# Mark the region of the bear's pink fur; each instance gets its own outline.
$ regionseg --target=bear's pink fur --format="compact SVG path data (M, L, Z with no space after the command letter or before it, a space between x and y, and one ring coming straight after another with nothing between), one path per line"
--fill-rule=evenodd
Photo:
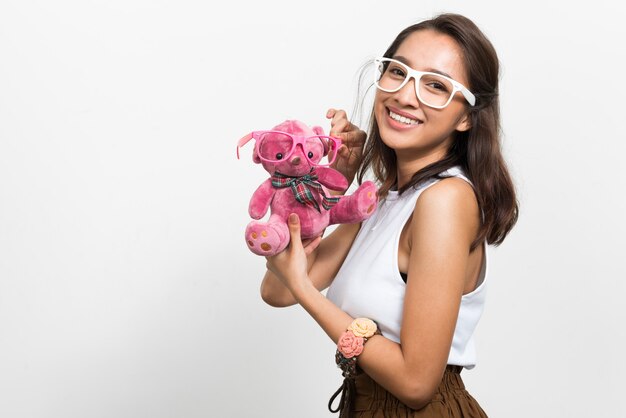
M328 225L343 223L356 223L365 220L375 211L377 204L377 188L372 181L365 181L352 195L339 197L339 201L327 210L322 205L323 196L317 190L310 188L314 199L318 202L319 211L314 207L297 201L291 187L279 188L273 187L271 177L262 183L254 193L249 204L249 214L254 220L249 223L245 232L245 238L249 248L255 254L269 256L277 254L289 244L290 236L286 221L291 213L296 213L300 219L302 239L312 238L321 235ZM277 172L285 176L300 178L308 174L315 174L326 196L331 197L329 189L340 191L347 189L349 185L341 173L329 167L318 167L310 163L304 155L304 151L299 144L287 159L274 163L263 161L258 157L258 144L254 144L253 161L261 164L269 174L273 175ZM300 136L324 135L323 129L317 126L312 128L297 120L288 120L271 129ZM320 145L320 149L315 151L313 160L316 164L329 152ZM267 222L259 221L266 213L269 208L271 213Z

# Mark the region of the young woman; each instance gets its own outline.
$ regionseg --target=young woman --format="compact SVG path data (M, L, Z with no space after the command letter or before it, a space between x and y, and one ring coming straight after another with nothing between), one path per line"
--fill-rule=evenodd
M360 339L353 327L355 318L370 318L380 332L359 341L354 352L337 351L337 360L346 375L338 408L342 416L485 417L485 412L463 386L459 371L475 366L473 332L482 312L487 281L486 244L501 244L517 220L518 208L513 185L501 154L499 142L498 58L492 45L471 20L456 14L444 14L404 29L381 57L372 63L378 81L368 138L346 119L345 112L330 109L331 133L343 139L346 147L340 151L336 165L351 181L358 172L359 183L370 168L380 184L378 212L361 224L341 224L327 237L301 242L297 215L289 216L291 243L285 251L267 259L267 271L261 286L262 298L271 306L287 306L298 302L325 331L338 346ZM319 292L330 286L326 296Z

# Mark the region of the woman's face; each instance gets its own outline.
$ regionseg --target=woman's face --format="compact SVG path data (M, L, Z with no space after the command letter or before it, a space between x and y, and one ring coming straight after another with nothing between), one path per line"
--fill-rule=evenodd
M467 103L461 93L457 92L447 107L440 109L430 107L420 102L416 95L415 80L411 79L398 92L390 93L377 90L374 107L375 115L383 142L395 151L399 158L423 158L431 156L434 161L444 156L452 141L452 135L455 130L464 131L470 128L470 120L467 114ZM399 60L415 70L443 73L469 88L461 50L454 39L446 35L430 30L420 30L408 36L402 43L392 58ZM400 115L410 119L409 123L395 120L391 117Z

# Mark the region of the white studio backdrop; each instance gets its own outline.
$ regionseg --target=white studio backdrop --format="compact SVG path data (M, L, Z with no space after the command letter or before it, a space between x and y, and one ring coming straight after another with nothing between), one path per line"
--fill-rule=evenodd
M555 2L357 1L280 2L122 1L1 1L0 6L0 418L330 417L325 404L341 381L331 341L300 307L273 309L261 302L258 291L266 260L247 251L243 237L251 194L267 175L245 149L241 160L235 159L236 140L253 129L267 129L291 117L329 129L324 113L331 107L353 110L357 71L366 60L382 53L402 28L442 11L458 12L472 18L494 43L502 63L501 92L504 150L519 191L522 213L517 227L501 247L493 250L487 306L477 332L479 366L462 374L467 386L491 417L625 417L622 351L626 340L624 323L626 179L623 172L626 54L623 6L616 2Z

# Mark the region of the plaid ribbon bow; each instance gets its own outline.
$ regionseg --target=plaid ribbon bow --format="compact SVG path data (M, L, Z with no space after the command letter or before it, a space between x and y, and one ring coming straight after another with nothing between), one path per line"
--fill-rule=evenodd
M340 200L340 197L329 197L325 195L322 185L316 181L318 177L313 168L310 173L299 177L291 177L278 172L275 172L271 179L273 188L283 188L290 187L297 201L301 203L312 207L321 212L319 205L314 196L314 191L318 192L322 197L322 205L327 211Z

